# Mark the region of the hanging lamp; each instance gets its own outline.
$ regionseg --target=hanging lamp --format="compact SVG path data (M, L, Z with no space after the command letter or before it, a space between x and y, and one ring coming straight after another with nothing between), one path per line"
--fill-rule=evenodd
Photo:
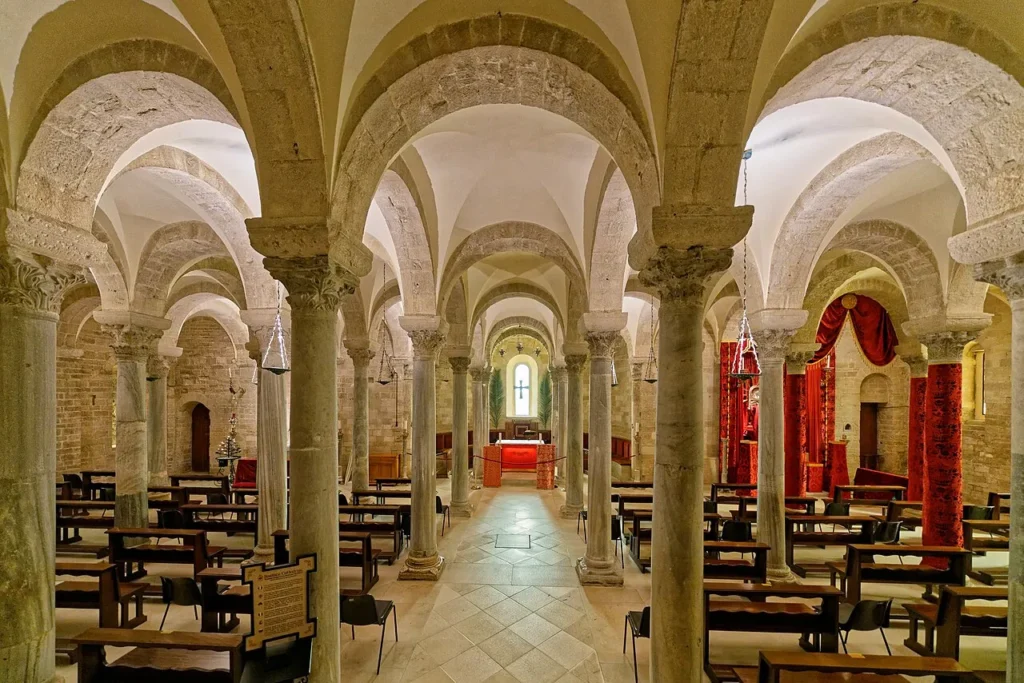
M657 359L655 353L654 340L655 336L654 331L654 320L655 312L653 300L651 306L650 331L650 342L649 353L645 368L643 381L649 384L653 384L658 381L657 372L658 372L657 363Z
M614 387L618 386L619 382L618 380L615 361L613 357L611 361L611 386Z
M382 318L378 330L378 347L380 354L380 358L376 381L379 385L384 386L388 384L395 378L393 342L385 314ZM386 287L386 277L387 267L385 263L383 270L383 280Z
M277 308L269 342L261 363L263 369L278 375L288 372L290 368L283 327L281 311L282 305L282 294L280 282L277 286Z
M746 295L748 286L747 277L747 251L745 237L742 243L743 255L743 270L741 294L742 310L738 333L736 350L730 364L730 377L742 380L748 380L761 375L761 370L757 353L757 346L752 333L747 313L747 304ZM748 162L752 155L752 150L748 149L743 152L743 205L747 206L747 191L748 179L747 168Z

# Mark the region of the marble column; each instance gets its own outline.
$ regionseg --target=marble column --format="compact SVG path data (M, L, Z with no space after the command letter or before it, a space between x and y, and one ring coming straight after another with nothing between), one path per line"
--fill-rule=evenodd
M806 488L803 467L803 455L807 452L808 436L806 365L813 357L818 344L806 345L790 343L786 357L785 400L784 414L785 450L785 496L806 495ZM815 348L799 348L805 346Z
M488 409L487 400L487 385L490 375L489 368L476 366L469 369L473 382L474 435L473 452L473 461L471 489L480 489L483 471L483 447L489 443Z
M292 258L264 258L264 264L271 275L282 282L288 292L292 328L291 413L289 458L291 491L290 502L290 559L313 553L317 555L318 568L312 578L311 612L317 619L317 638L313 641L311 681L315 683L336 683L340 678L340 648L338 544L338 394L337 390L338 312L342 297L353 294L357 279L324 255Z
M453 436L452 459L452 481L451 514L460 517L471 517L472 508L469 502L469 463L468 430L467 374L470 361L470 348L450 347L448 361L452 370L453 414L452 431Z
M435 509L436 485L436 433L435 376L437 355L445 340L445 325L441 319L433 316L411 316L400 317L400 324L409 334L413 346L412 459L411 539L405 565L399 573L399 580L438 580L445 567L445 559L437 552L437 519Z
M584 324L588 331L586 337L590 352L590 394L588 493L588 532L586 554L576 564L577 574L582 585L623 585L622 571L612 551L611 528L611 386L614 346L626 321L626 313L584 313Z
M567 402L565 468L566 472L565 476L566 496L565 504L560 508L560 513L563 518L575 519L584 507L583 482L583 425L582 402L582 382L581 373L587 359L586 351L588 347L584 342L564 343L564 355L566 364L568 397Z
M567 431L567 370L565 365L551 367L552 388L554 397L553 403L556 407L554 414L554 422L552 434L554 444L556 448L556 463L557 477L559 481L564 480L564 474L566 469Z
M274 531L287 528L287 420L286 397L287 385L285 372L267 370L262 363L273 333L273 320L268 311L260 317L260 324L255 323L250 311L242 311L242 319L250 328L251 334L249 346L250 358L257 363L257 485L258 523L257 540L251 562L272 564L274 555L272 535Z
M68 285L85 280L16 258L0 247L0 519L4 520L0 540L0 651L0 683L56 683L54 644L54 584L56 444L56 331L61 298Z
M167 393L167 380L172 359L162 355L152 355L147 362L147 387L148 395L147 418L147 435L148 479L149 485L165 485L169 483L166 458L167 440L167 413L166 409Z
M999 287L1010 302L1011 312L1011 428L1010 441L1011 451L1010 474L1011 508L1010 515L1010 554L1008 576L1008 632L1006 644L1006 681L1019 681L1024 679L1024 253L1013 257L974 266L975 278Z
M369 349L369 339L346 340L345 344L348 354L353 361L354 373L352 445L352 488L365 490L369 489L369 445L368 420L369 402L368 398L369 378L368 371L370 361L375 354Z
M694 248L684 251L661 246L640 273L640 281L660 293L657 400L657 435L654 471L654 508L652 538L652 611L650 681L701 681L703 674L703 524L703 486L704 442L702 332L704 288L709 277L728 268L732 259L732 249Z
M117 365L115 470L116 474L115 525L124 528L144 528L148 526L148 482L149 478L148 437L145 378L148 358L155 353L156 344L165 329L170 326L170 321L132 313L117 311L98 311L93 315L112 339L112 349Z
M757 319L752 322L761 370L759 382L759 402L757 497L757 540L770 546L768 557L768 579L773 582L791 582L795 580L785 558L785 504L784 365L791 336L798 326L759 327ZM784 311L758 311L762 318L779 318L792 312ZM801 321L806 318L808 312L800 310L791 313L802 314Z

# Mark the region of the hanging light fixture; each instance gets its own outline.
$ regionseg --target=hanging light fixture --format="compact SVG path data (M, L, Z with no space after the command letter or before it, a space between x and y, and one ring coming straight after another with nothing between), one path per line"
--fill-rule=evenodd
M283 374L290 370L281 314L282 298L281 284L277 283L277 309L268 345L262 360L262 368L277 375Z
M648 358L645 367L643 381L649 384L655 384L658 380L657 375L658 371L657 364L657 359L655 353L654 340L655 336L654 331L654 305L652 300L651 308L650 329L650 345Z
M613 356L611 363L611 386L614 387L618 386L619 382L618 380L615 361Z
M504 357L505 353L505 349L502 347L500 347L498 351L500 357Z
M541 354L542 348L541 350L541 345L538 343L534 351L535 356L539 358Z
M757 346L753 336L747 314L747 306L746 295L748 283L747 278L747 251L745 237L742 243L743 255L743 271L741 293L742 310L738 334L736 351L730 363L730 376L742 380L748 380L760 375L761 371L757 351ZM747 164L752 155L752 150L748 149L743 153L743 205L747 206Z
M385 386L395 379L394 356L393 342L385 313L380 322L378 334L378 347L380 354L380 359L376 382L382 386ZM383 270L384 282L386 285L386 263Z
M517 330L517 338L516 347L517 353L521 354L523 352L524 346L521 336L521 328Z

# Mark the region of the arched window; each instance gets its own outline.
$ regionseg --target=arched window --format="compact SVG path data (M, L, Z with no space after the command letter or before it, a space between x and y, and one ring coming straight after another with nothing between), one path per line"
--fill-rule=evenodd
M515 416L530 416L530 406L531 376L530 367L524 363L519 363L514 369L514 383L513 387Z

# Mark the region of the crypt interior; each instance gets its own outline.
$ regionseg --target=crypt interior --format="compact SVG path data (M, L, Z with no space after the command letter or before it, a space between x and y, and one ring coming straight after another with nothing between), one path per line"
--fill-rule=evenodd
M273 567L317 555L306 599L317 635L305 643L311 683L663 683L763 681L769 666L786 681L1024 680L1024 380L1024 1L913 0L0 0L0 683L240 680L247 633L259 631L247 566Z

